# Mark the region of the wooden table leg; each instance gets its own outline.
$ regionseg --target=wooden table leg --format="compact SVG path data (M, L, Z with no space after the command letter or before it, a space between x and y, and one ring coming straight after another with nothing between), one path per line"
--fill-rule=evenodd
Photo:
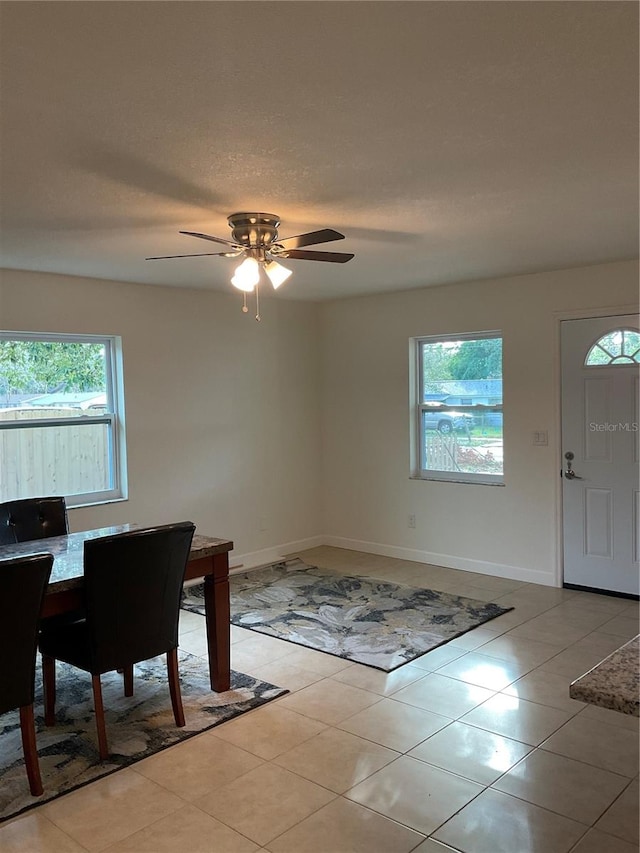
M213 573L207 574L204 579L204 592L206 623L211 687L215 692L223 692L230 689L230 622L228 554L212 555Z

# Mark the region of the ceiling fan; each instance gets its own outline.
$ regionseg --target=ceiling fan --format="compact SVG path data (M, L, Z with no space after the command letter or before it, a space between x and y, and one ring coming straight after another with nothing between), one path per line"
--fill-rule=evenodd
M323 229L283 239L278 238L279 216L268 213L250 213L240 212L228 216L228 223L232 230L232 240L197 232L183 231L178 233L229 246L229 250L222 252L152 257L145 260L154 260L190 257L215 256L232 258L244 256L244 260L236 269L231 283L245 294L243 311L247 313L246 294L255 290L257 301L261 268L265 271L275 290L291 275L291 271L277 261L281 259L296 259L338 263L346 263L355 256L349 253L308 251L301 248L344 239L344 235L332 229ZM257 302L256 319L260 319Z

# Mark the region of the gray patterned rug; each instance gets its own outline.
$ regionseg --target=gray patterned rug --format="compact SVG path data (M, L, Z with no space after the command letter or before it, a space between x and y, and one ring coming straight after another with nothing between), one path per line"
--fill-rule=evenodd
M373 667L388 672L496 617L514 609L433 590L398 585L373 579L347 576L309 565L297 558L260 569L230 576L231 622L236 625ZM182 608L204 614L203 585L195 585L185 590Z
M90 675L61 663L57 664L56 726L50 728L44 727L41 683L37 682L35 704L37 741L44 796L35 798L30 795L23 759L18 711L6 713L0 719L0 822L122 768L272 700L289 691L233 671L231 689L223 693L211 692L206 659L179 652L180 681L186 722L185 728L176 728L172 712L164 656L136 665L133 697L123 697L122 675L107 673L102 680L108 742L112 755L108 761L99 762Z

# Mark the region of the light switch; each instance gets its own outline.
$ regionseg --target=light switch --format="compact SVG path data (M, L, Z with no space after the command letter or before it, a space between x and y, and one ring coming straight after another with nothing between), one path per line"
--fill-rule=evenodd
M532 444L535 446L548 446L548 433L545 429L544 431L534 431L532 434Z

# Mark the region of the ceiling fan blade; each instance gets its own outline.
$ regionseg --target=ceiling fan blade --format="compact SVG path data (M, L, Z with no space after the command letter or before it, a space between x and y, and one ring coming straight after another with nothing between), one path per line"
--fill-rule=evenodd
M202 253L181 255L169 256L164 256L150 257L144 259L146 260L173 259L179 258L194 257L212 256L227 257L235 257L241 253L239 252L222 252L218 253Z
M274 257L289 259L298 259L339 263L346 263L354 257L355 254L331 252L323 252L300 250L288 250L282 253L274 254Z
M333 229L323 229L283 239L277 239L277 244L282 246L287 249L297 249L305 246L329 242L344 239L346 236Z
M179 233L184 235L191 236L203 239L214 242L232 246L235 248L241 248L235 243L226 239L221 238L209 235L203 233L186 231L180 231Z

